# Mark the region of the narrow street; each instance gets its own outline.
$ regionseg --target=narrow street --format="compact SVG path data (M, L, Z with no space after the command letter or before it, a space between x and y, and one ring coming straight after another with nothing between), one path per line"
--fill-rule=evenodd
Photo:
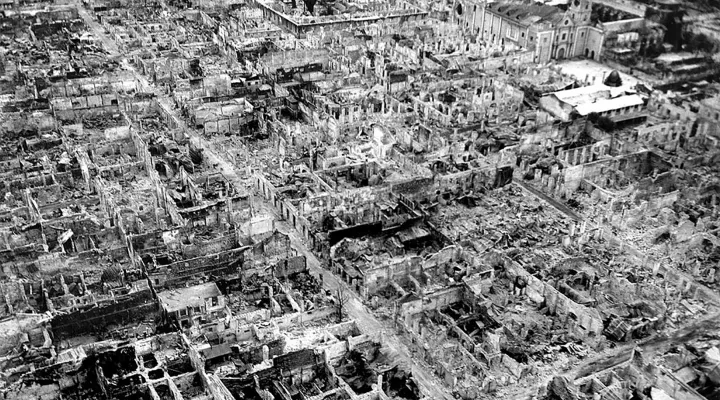
M364 333L372 335L382 334L382 342L396 351L401 360L400 364L412 367L412 372L423 394L433 399L453 399L445 386L436 375L432 373L429 365L422 363L410 356L410 351L404 343L404 339L398 336L393 328L382 323L368 310L356 292L347 287L345 283L332 273L322 267L321 263L312 252L307 249L298 232L283 221L277 221L276 224L281 232L289 234L293 247L306 256L310 269L317 275L322 275L325 288L334 291L339 289L349 296L346 307L349 318L357 322L358 326Z
M110 54L111 59L121 56L117 43L105 33L105 30L96 19L92 17L88 11L81 2L75 2L74 4L77 8L78 12L80 16L93 33L94 37L102 42L105 48Z
M563 204L542 192L537 189L531 185L519 179L513 179L513 183L517 184L519 186L532 194L541 200L547 203L551 206L555 208L562 213L566 215L576 221L581 221L584 219L582 217L573 211L567 206Z
M290 236L293 247L307 258L309 268L317 275L322 275L325 288L332 291L343 290L349 297L346 306L346 310L350 319L355 320L360 330L369 335L382 334L382 342L394 350L399 358L399 364L410 367L423 395L434 400L453 399L453 397L437 376L430 371L430 366L422 364L410 356L410 352L393 328L384 326L365 306L357 293L351 290L339 279L329 271L323 268L320 262L307 247L296 230L280 219L279 213L260 196L256 196L256 205L266 212L271 213L275 216L276 224L280 231ZM235 165L220 154L214 145L190 129L174 108L174 102L161 90L150 84L147 78L128 63L126 59L122 59L121 63L126 70L131 71L144 90L155 94L159 103L181 130L202 147L209 162L217 168L226 178L240 189L246 187L246 181L240 178ZM121 56L118 47L99 24L79 3L80 15L91 29L95 37L103 43L113 56ZM261 199L263 203L257 204Z

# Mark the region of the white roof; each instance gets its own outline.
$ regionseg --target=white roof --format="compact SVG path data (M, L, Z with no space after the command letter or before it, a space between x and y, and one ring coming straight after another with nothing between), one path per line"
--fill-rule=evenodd
M569 99L592 94L602 91L608 90L611 88L603 84L598 85L582 86L577 88L559 91L553 93L558 99L564 101Z
M567 90L560 91L552 93L559 100L572 106L576 107L582 104L590 103L600 101L600 99L607 99L617 97L624 94L627 90L627 88L619 87L612 87L602 84L597 84L595 85L585 86Z
M686 60L687 59L692 59L698 57L694 54L689 52L679 52L677 53L666 53L661 55L656 58L656 62L657 61L668 63Z
M640 96L635 94L608 99L599 100L593 103L587 103L576 106L576 111L581 115L585 116L593 112L600 113L619 109L627 107L635 106L644 104L643 98Z

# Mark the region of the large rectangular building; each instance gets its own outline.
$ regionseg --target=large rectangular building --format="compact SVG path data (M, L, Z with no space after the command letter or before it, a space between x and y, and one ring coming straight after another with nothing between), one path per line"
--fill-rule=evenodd
M586 0L573 0L568 4L554 6L528 1L487 3L473 0L456 0L453 12L456 19L466 27L477 33L480 39L496 45L511 44L534 50L536 63L545 63L553 59L559 60L579 56L599 60L604 38L604 33L602 29L593 25L591 21L591 2Z
M549 94L540 98L541 107L557 118L566 122L572 120L574 114L585 118L592 113L607 117L618 123L633 122L637 120L643 120L647 117L643 112L645 108L645 100L640 96L633 93L628 94L624 88L615 88L601 84L560 91Z
M381 21L385 23L400 24L407 22L425 19L428 14L426 10L404 1L390 3L380 2L338 2L335 6L337 14L329 15L315 15L311 13L303 12L303 7L293 7L280 1L272 0L251 0L249 4L262 10L263 18L275 24L298 37L306 37L308 32L316 32L322 30L338 30L355 28Z

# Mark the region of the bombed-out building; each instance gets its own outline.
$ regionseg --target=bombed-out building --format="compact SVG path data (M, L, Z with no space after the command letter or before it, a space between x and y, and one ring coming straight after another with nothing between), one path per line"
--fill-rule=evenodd
M635 2L629 0L510 2L396 0L385 2L347 0L168 2L151 0L29 1L0 1L0 399L290 400L613 399L715 399L720 391L720 294L720 140L716 48L711 32L717 10L705 3Z

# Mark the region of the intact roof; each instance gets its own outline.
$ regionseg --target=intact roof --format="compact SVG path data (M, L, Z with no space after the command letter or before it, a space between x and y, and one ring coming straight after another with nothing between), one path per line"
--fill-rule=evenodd
M657 57L654 61L669 63L691 60L699 57L697 55L689 52L678 52L676 53L665 53Z
M643 105L644 103L643 99L639 95L633 94L634 95L623 96L615 98L599 100L593 103L589 103L581 104L576 107L576 111L581 115L585 116L593 112L600 113L619 109L632 106Z
M623 95L627 92L627 88L621 87L611 87L604 84L596 84L594 85L586 86L550 93L553 95L559 100L572 106L578 106L582 104L591 103L600 99L616 98Z
M175 289L158 293L158 297L168 312L178 311L190 307L196 307L204 305L205 299L220 296L221 292L215 283L211 282L185 288Z
M563 101L578 97L593 94L602 91L609 90L609 87L602 84L596 85L582 86L577 88L559 91L553 93L558 99Z
M627 48L616 47L609 50L613 52L614 53L619 54L623 54L634 53L635 51L635 50L628 48Z
M492 3L487 6L487 10L510 19L516 20L520 23L527 25L534 23L539 23L548 22L554 24L558 24L562 19L564 14L559 8L541 3L533 2L503 2L499 3Z
M592 102L602 98L606 99L614 96L611 89L615 89L602 84L598 85L593 85L575 88L574 89L564 90L552 93L559 101L563 102L575 107L581 104Z

